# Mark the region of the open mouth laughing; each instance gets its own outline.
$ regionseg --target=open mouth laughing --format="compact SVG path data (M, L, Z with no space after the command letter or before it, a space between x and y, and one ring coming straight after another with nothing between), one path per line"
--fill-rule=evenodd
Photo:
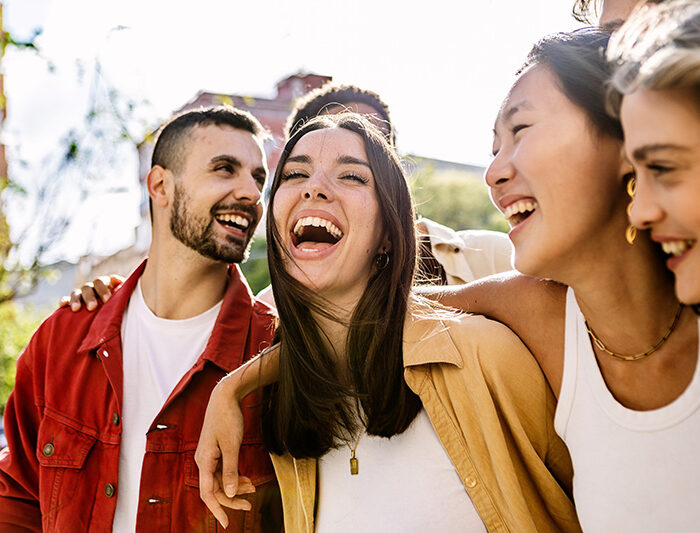
M503 210L503 213L508 222L511 227L515 227L533 214L538 207L537 201L532 200L520 200L511 204Z
M291 233L291 240L294 247L305 252L317 252L331 248L339 242L343 236L343 232L336 224L325 218L316 216L306 216L297 220Z
M246 217L237 214L223 213L221 214L216 214L214 217L220 224L228 228L235 229L245 233L250 226L250 220Z
M677 257L682 255L696 244L696 240L670 240L661 242L661 246L664 253Z

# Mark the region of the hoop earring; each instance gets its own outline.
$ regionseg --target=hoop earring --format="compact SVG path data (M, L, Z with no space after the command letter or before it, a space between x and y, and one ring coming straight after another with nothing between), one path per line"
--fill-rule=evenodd
M626 210L628 218L629 218L635 195L636 191L636 178L633 174L627 181L627 187L626 187L628 196L631 198ZM637 228L630 223L626 229L625 233L625 237L628 244L632 245L636 237L637 233Z
M375 258L375 264L378 270L382 270L386 268L389 264L390 260L389 253L383 252L378 254Z

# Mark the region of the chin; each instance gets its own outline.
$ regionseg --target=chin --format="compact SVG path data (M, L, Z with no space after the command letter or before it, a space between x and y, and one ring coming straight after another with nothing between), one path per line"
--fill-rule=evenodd
M544 272L542 261L540 261L538 257L533 257L533 254L526 251L519 251L516 247L511 258L513 268L522 274L534 277L546 277Z
M686 280L677 277L676 282L676 293L680 302L687 305L696 305L700 304L700 273L691 280Z

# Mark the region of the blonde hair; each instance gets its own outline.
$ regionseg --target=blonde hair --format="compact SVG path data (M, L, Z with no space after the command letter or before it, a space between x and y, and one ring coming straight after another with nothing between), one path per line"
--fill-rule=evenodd
M700 3L696 0L672 0L665 3L654 5L644 5L636 9L624 25L611 38L607 53L607 57L614 67L607 94L607 108L613 115L618 116L621 102L624 95L640 89L658 90L662 89L700 87Z

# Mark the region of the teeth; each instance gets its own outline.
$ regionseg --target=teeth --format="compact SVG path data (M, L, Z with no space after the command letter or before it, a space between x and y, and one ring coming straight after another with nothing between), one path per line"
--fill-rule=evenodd
M504 214L505 218L509 218L516 214L534 211L538 206L537 202L527 200L516 202L510 205L504 210Z
M219 220L233 223L246 229L249 225L249 221L245 218L237 215L227 214L224 214L215 216Z
M299 236L303 228L307 226L324 227L331 235L337 239L340 239L343 235L342 231L330 221L319 217L304 217L299 219L295 225L293 232L295 235Z
M678 240L674 241L665 241L661 243L662 250L667 254L675 256L679 256L683 254L686 250L694 245L695 241L693 240Z

